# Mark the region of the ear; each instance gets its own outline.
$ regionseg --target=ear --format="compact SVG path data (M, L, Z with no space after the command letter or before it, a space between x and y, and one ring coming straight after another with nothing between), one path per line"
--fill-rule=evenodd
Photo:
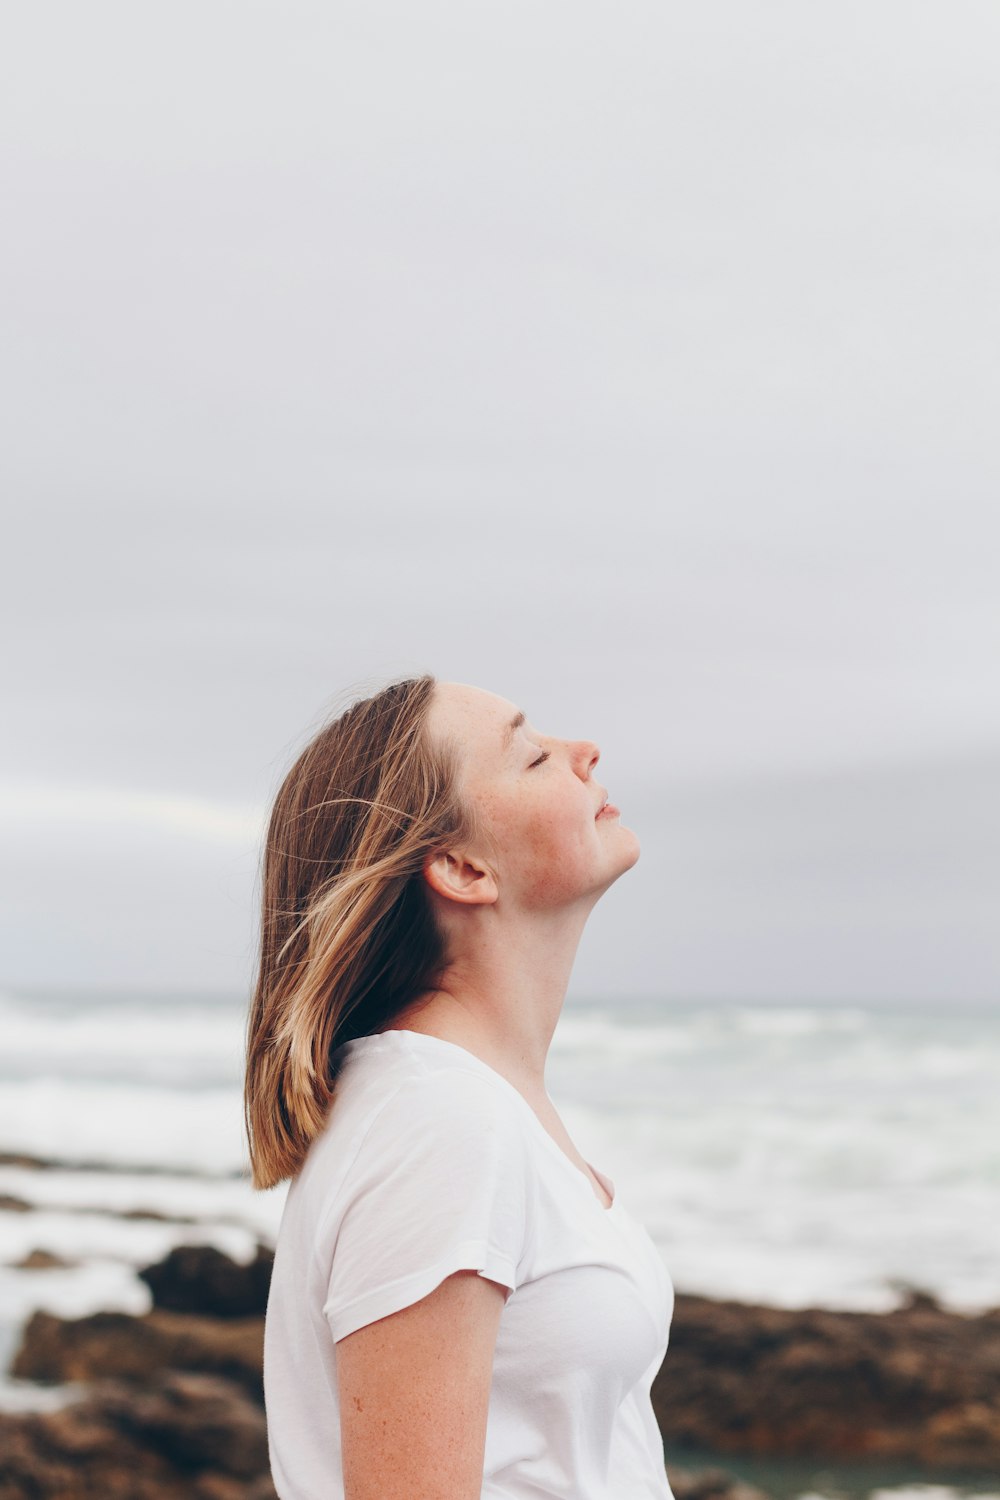
M422 874L433 892L445 899L467 905L480 905L495 904L499 894L496 878L489 868L475 857L457 852L442 851L425 862Z

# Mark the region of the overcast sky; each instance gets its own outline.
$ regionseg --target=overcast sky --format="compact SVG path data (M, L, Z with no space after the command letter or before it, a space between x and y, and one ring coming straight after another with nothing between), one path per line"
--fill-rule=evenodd
M1000 448L1000 11L994 3L567 3L109 4L19 6L0 50L2 488L9 515L5 535L0 983L233 990L249 982L259 820L297 748L347 691L424 669L502 693L543 732L594 737L603 749L599 775L644 845L640 863L594 911L573 981L579 994L958 1002L998 998L1000 870Z

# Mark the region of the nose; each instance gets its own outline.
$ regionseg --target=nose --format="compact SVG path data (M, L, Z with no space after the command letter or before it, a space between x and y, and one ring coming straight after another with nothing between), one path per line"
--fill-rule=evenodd
M596 743L588 741L579 741L574 743L574 760L579 773L586 779L600 759L600 750Z

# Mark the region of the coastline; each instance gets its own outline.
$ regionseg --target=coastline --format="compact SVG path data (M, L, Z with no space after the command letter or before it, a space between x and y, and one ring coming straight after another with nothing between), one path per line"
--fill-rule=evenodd
M931 1480L959 1495L1000 1472L1000 1308L975 1317L945 1310L923 1293L892 1313L791 1310L677 1294L667 1356L651 1390L676 1500L780 1500L817 1490L805 1479L826 1470L836 1495L868 1494L860 1479L852 1489L850 1473L894 1476L905 1494ZM98 1494L167 1500L184 1493L206 1500L271 1500L262 1396L263 1317L273 1256L260 1241L242 1262L207 1243L180 1245L138 1272L151 1304L147 1312L101 1311L70 1319L36 1309L23 1327L10 1368L24 1409L0 1411L0 1444L8 1455L0 1500ZM90 1488L73 1488L67 1464L72 1453L85 1454ZM46 1275L45 1257L38 1256L33 1274Z

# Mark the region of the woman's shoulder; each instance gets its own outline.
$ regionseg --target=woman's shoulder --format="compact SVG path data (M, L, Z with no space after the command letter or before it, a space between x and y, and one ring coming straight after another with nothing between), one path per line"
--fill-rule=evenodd
M332 1132L373 1130L379 1120L384 1128L394 1124L401 1129L471 1130L477 1127L520 1134L525 1128L524 1112L531 1108L511 1083L466 1049L426 1034L384 1032L352 1040L342 1050L329 1126Z
M532 1136L523 1112L529 1108L510 1084L465 1057L420 1058L406 1062L397 1043L384 1053L373 1036L350 1048L337 1081L326 1130L314 1141L295 1187L296 1213L321 1215L326 1229L354 1204L374 1205L387 1195L401 1201L417 1199L422 1195L475 1196L491 1190L525 1202L535 1170Z

